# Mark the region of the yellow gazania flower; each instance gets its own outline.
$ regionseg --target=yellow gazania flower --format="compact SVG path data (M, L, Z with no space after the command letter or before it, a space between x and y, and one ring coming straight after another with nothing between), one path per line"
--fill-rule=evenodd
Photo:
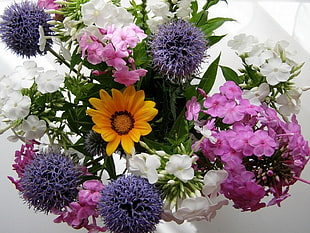
M104 90L100 90L100 99L91 97L89 101L95 109L88 109L87 114L91 116L94 123L93 130L101 135L102 139L108 142L106 149L107 155L111 155L117 148L121 142L122 147L126 153L131 154L134 147L134 142L138 142L141 136L149 134L152 130L152 129L148 122L154 118L158 112L158 110L154 108L156 103L152 101L144 101L145 95L143 90L136 91L133 86L129 86L122 92L116 89L112 89L112 97Z

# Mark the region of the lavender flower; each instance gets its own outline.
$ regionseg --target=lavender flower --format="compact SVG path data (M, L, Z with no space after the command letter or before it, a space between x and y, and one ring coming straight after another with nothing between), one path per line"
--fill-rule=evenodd
M36 210L46 212L46 213L53 209L57 209L59 210L68 205L77 197L78 192L77 188L80 182L80 177L82 172L78 166L69 158L63 155L54 153L48 154L40 154L35 157L31 163L26 166L21 181L21 192L26 202Z
M137 233L135 232L143 233L154 232L156 228L155 225L158 224L161 217L162 209L162 202L159 191L152 184L148 183L147 179L132 175L125 176L125 175L107 185L102 192L102 196L98 206L100 215L102 216L104 222L111 232L120 233Z
M154 68L162 74L167 76L169 80L174 80L176 78L180 80L190 76L194 73L198 71L199 67L205 56L205 52L207 48L207 43L203 32L192 24L183 20L174 20L161 25L151 39L150 45Z
M29 58L38 54L44 54L51 46L52 40L47 38L45 47L43 51L40 50L39 39L40 41L40 26L43 28L44 36L50 36L52 33L47 22L50 18L50 16L37 6L34 2L25 1L20 3L15 3L5 9L4 13L1 17L0 26L0 37L3 42L6 43L7 47L15 53L20 56Z

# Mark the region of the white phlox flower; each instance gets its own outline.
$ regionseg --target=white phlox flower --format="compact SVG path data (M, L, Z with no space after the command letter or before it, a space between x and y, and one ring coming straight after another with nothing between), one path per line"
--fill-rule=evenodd
M265 77L266 75L267 83L271 85L275 85L281 82L285 82L289 79L290 75L291 67L286 63L282 62L282 60L281 59L277 57L274 57L270 59L269 58L268 62L263 64L260 68L260 71Z
M160 160L159 156L145 153L140 153L142 154L133 154L130 159L129 157L128 164L128 170L134 174L148 179L149 183L153 184L157 182L158 180L158 174L156 169L160 167Z
M274 56L274 52L271 50L264 47L264 44L257 44L256 46L255 44L250 52L248 52L248 56L245 59L246 64L256 66L254 67L259 67L266 62L266 61Z
M72 37L68 40L71 41L73 41L76 37L77 29L77 25L81 23L81 20L77 21L70 18L72 17L65 17L63 21L63 25L65 29L64 35Z
M194 128L195 130L204 136L204 137L209 139L212 144L216 143L217 139L213 136L212 135L212 131L209 129L207 124L202 125L202 126L196 123L195 122Z
M7 99L9 94L16 91L14 89L15 83L10 77L10 76L3 75L0 79L0 107L1 106L3 102Z
M9 95L7 100L3 106L2 108L4 116L13 121L18 119L22 119L28 115L29 113L31 102L31 101L30 97L26 96L23 96L21 93L17 92L13 92L13 93Z
M191 222L194 221L198 221L202 220L211 221L216 215L216 211L220 209L223 206L228 204L228 200L220 200L218 201L212 200L207 196L205 197L199 196L197 197L184 199L183 201L179 203L179 208L173 212L169 207L165 207L161 218L165 221L174 221L179 224L181 224L185 221Z
M153 17L162 17L164 19L168 19L169 17L173 17L173 13L170 10L170 6L168 2L166 1L161 0L159 1L152 1L147 3L148 5L148 9L153 13Z
M228 46L237 51L238 54L241 55L250 52L253 48L254 45L257 44L258 40L253 36L251 35L247 35L243 33L240 34L235 36L234 35L233 39L228 41Z
M35 80L36 84L37 83L37 90L44 94L47 93L52 93L58 90L61 85L64 81L64 76L59 74L58 73L56 70L49 70L45 72L40 74Z
M39 41L38 46L39 44L39 49L42 53L45 49L46 45L46 39L47 39L44 33L44 29L40 24L39 26L39 32L40 38L39 36Z
M165 23L166 21L163 17L159 16L155 16L157 17L153 17L147 20L147 23L149 27L152 32L156 31L156 30L158 27L159 26Z
M299 89L293 89L289 90L285 93L281 94L276 100L277 104L279 104L280 105L279 110L279 112L285 116L289 116L292 114L298 114L300 110L301 104L300 95L301 97L302 91Z
M194 175L194 170L192 167L192 161L191 157L187 155L175 154L169 158L169 160L166 165L165 169L168 173L172 174L181 180L181 181L186 182L189 180L193 179Z
M179 18L181 18L185 20L189 19L191 12L192 12L191 5L192 0L181 0L177 2L178 9L176 11L176 16Z
M202 193L206 196L210 195L210 197L211 199L217 196L219 191L220 191L220 186L223 181L227 178L228 174L225 170L210 170L205 174L204 179L204 186L202 190Z
M46 123L44 120L40 120L37 116L33 115L31 115L27 117L27 119L22 122L21 129L25 132L25 136L26 140L38 139L42 137L44 134L46 130Z
M270 88L268 84L266 83L262 83L258 86L260 87L255 87L250 90L243 90L242 97L249 100L252 105L254 105L259 106L265 99L269 94L270 92Z
M37 67L37 63L34 61L30 60L28 61L24 61L22 66L17 66L14 71L10 76L10 80L11 78L14 83L14 85L13 89L18 91L24 88L29 88L33 85L35 77L36 77L39 75L39 71L43 69L39 67Z
M99 0L90 0L90 1L82 5L81 10L82 16L82 20L86 25L90 25L94 24L99 27L104 28L110 25L114 25L119 28L120 27L126 26L133 23L133 17L126 9L122 7L118 7L109 1Z

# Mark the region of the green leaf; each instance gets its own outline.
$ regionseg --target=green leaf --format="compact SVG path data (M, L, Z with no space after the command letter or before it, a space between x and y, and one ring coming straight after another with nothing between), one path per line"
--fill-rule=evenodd
M196 14L194 14L190 20L190 22L195 24L197 27L201 27L201 26L205 25L208 20L208 12L206 11L201 11Z
M172 127L171 130L168 135L169 138L177 142L177 144L181 143L184 138L184 137L188 138L189 131L188 122L185 117L185 108L183 108L183 109L180 114L179 114Z
M206 10L210 8L211 6L216 4L220 1L222 1L220 0L208 0L207 2L203 7L204 10ZM223 1L225 1L227 4L227 1L226 0L221 0Z
M220 66L224 77L226 81L233 81L237 84L239 84L243 83L243 79L240 77L238 75L235 71L228 67L224 66Z
M209 93L213 86L216 78L217 74L218 67L221 54L219 54L219 55L210 65L204 74L198 86L198 88L199 88L203 89L206 93L207 94Z
M227 35L221 35L219 36L209 36L207 37L208 45L209 47L219 42L222 38L226 36Z
M196 86L189 86L184 92L184 96L185 96L187 100L191 99L192 96L197 96L197 91Z
M205 24L201 26L202 31L207 35L212 35L214 31L215 30L221 26L226 22L231 21L235 21L234 19L230 18L221 17L217 17L215 18L209 19Z

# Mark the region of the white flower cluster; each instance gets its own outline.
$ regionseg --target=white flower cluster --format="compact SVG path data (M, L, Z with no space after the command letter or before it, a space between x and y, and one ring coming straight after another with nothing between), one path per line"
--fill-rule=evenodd
M39 119L37 116L29 115L31 103L31 97L22 94L24 90L29 89L35 85L36 86L36 90L42 94L48 93L52 93L58 90L64 81L64 77L55 70L50 70L44 71L43 68L37 66L36 62L30 60L24 62L22 66L17 66L11 74L2 76L0 79L0 114L2 121L6 123L10 127L16 123L24 133L25 138L29 140L42 137L46 129L46 125L45 121ZM1 132L5 131L4 127ZM23 123L19 124L20 120Z
M228 200L221 200L218 196L221 182L227 177L227 172L223 170L209 170L201 181L203 184L202 190L191 190L194 192L191 195L183 198L178 198L175 203L165 202L164 211L162 218L166 221L174 221L180 224L186 221L190 221L205 220L209 221L216 215L216 211L224 205L228 204ZM154 184L167 175L172 175L177 179L171 179L166 183L172 187L176 185L177 181L181 182L185 185L195 177L193 166L196 160L196 157L183 154L168 155L163 151L156 151L155 154L142 153L140 154L135 154L128 158L127 163L128 171L136 175L147 178L150 183Z
M133 17L125 8L117 6L110 1L104 0L91 0L82 5L81 10L82 16L82 20L85 24L89 26L94 24L98 27L105 28L110 25L114 25L117 29L118 28L129 25L133 22Z
M262 102L272 93L272 89L275 88L279 84L290 82L294 78L298 75L303 64L298 64L291 58L293 53L287 50L289 43L286 41L278 41L276 42L269 40L264 43L259 43L258 39L251 35L247 35L242 33L234 37L232 40L228 41L228 46L235 50L237 54L241 57L246 65L251 67L259 72L259 74L265 77L266 82L254 87L250 90L244 90L243 97L249 99L252 104L258 105ZM289 116L292 114L297 114L300 109L300 97L303 91L309 88L298 88L290 83L290 86L285 88L283 92L277 96L273 96L278 106L279 112L284 116Z
M169 19L174 17L174 15L181 19L188 20L191 12L192 12L191 8L190 8L192 0L173 0L172 3L177 5L176 6L176 11L171 13L170 9L170 5L167 1L163 0L160 0L156 1L149 1L148 4L148 9L150 12L149 19L147 22L149 26L152 31L156 30L157 26L158 26L164 23L169 20Z

